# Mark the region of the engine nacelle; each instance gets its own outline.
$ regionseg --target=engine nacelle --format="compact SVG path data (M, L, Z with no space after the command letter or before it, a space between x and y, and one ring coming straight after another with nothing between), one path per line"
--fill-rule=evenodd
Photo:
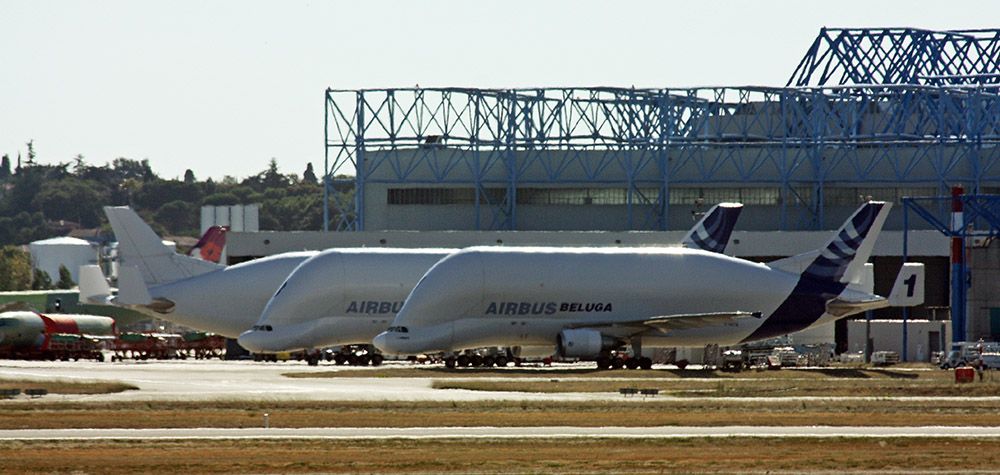
M563 357L578 358L592 358L597 356L603 351L610 350L620 345L619 342L614 338L607 336L596 330L588 329L568 329L561 331L558 337L558 347L559 355Z

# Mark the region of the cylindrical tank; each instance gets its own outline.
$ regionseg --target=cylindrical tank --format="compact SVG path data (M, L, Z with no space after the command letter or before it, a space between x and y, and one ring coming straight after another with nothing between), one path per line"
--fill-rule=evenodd
M41 347L44 343L47 336L57 334L71 334L101 336L109 336L114 335L116 330L114 320L109 317L86 315L47 315L24 311L20 312L8 312L0 313L0 347L13 348Z

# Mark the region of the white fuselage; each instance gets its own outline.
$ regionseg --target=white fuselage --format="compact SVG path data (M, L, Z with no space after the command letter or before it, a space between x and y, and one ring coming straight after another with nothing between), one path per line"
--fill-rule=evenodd
M160 318L196 329L235 338L256 322L269 299L285 279L301 263L319 251L305 251L279 254L238 264L192 277L149 288L152 299L167 299L175 305L169 313L155 315Z
M705 251L677 248L620 249L575 248L472 248L455 253L435 265L414 289L393 324L394 331L380 334L374 344L387 353L406 354L445 352L488 346L552 346L564 328L599 327L602 333L620 338L640 337L644 346L694 346L712 343L727 345L744 341L759 329L797 287L800 276L755 263ZM761 313L764 318L744 318L721 325L661 332L640 326L616 326L614 322L634 322L662 316L736 311ZM823 310L800 318L784 314L784 324L776 327L782 334L833 321Z
M241 335L239 341L242 346L254 352L282 352L354 344L370 344L373 337L389 327L408 294L431 266L456 250L452 249L331 249L323 252L305 261L295 269L268 303L255 325Z

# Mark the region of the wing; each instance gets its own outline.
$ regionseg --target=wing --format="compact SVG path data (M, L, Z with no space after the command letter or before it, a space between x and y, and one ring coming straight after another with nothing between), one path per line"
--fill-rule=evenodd
M603 328L620 330L612 333L630 333L634 334L650 330L656 330L664 333L673 330L679 330L708 327L722 326L735 323L745 319L762 319L762 312L732 311L728 312L678 314L659 316L639 320L589 323L574 326L574 328Z

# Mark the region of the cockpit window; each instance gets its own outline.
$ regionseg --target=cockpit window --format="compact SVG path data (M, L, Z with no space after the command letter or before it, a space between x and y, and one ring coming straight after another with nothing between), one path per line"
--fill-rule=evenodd
M387 328L389 329L386 330L391 333L408 333L408 328L404 326L395 326Z
M273 327L270 325L254 325L251 330L258 331L269 331L267 332L273 331Z

